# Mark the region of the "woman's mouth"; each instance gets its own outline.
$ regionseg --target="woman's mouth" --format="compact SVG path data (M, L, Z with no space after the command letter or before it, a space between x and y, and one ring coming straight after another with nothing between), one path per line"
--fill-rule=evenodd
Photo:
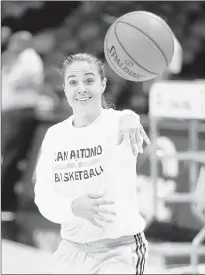
M90 97L80 97L82 98L77 98L76 100L81 102L85 102L89 100L90 99L92 98Z

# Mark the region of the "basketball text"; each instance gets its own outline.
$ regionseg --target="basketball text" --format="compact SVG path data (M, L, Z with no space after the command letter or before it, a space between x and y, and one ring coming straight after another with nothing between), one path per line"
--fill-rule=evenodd
M79 171L61 172L55 173L54 178L55 178L55 182L64 182L75 181L79 181L89 179L93 177L95 177L100 175L103 173L103 169L101 165L99 166L97 166L97 167L84 170Z

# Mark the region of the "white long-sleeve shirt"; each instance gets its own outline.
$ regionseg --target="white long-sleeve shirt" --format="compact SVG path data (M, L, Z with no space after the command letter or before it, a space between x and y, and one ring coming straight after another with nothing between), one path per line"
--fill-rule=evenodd
M103 109L98 118L91 124L85 127L77 128L72 125L73 116L49 128L43 141L41 154L37 166L36 173L35 196L35 201L42 215L52 222L61 224L61 234L62 238L73 241L85 243L107 238L117 238L122 236L133 235L143 231L145 227L145 222L138 210L138 203L136 187L137 178L136 171L136 156L133 155L128 139L124 140L121 145L117 145L117 138L119 131L119 123L122 112L111 109ZM85 219L75 216L72 211L71 204L74 199L88 194L97 193L95 192L104 193L104 198L115 201L113 205L101 206L118 213L114 218L114 223L104 223L103 229L95 226Z

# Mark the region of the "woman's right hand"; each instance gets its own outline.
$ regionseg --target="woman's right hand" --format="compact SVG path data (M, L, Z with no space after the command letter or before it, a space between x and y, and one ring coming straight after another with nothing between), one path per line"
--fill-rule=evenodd
M106 209L102 206L114 204L114 202L112 201L106 200L102 198L104 194L91 194L75 199L72 204L72 210L75 215L85 219L92 223L94 225L103 228L103 225L99 221L103 222L110 223L114 222L112 218L104 217L106 216L101 214L104 214L113 216L117 214L116 213L112 211Z

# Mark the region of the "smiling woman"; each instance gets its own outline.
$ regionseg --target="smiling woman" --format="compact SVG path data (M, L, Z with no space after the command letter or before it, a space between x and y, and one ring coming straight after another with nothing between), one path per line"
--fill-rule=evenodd
M57 262L57 273L76 274L143 274L147 251L147 242L143 232L145 227L145 222L138 209L136 186L136 161L139 150L134 156L127 138L130 128L135 135L134 130L140 125L138 116L130 110L119 111L102 106L102 96L105 90L107 80L105 76L102 63L96 58L91 55L78 53L67 58L63 66L64 89L67 100L73 111L73 115L64 121L52 126L47 132L42 145L42 151L37 166L36 172L35 201L41 213L49 220L62 225L61 235L63 239L55 254ZM117 143L118 135L120 130L124 131L124 141L119 144ZM138 135L130 137L136 148L136 137L139 136L141 148L142 144L139 130ZM124 116L128 119L123 120Z
M80 108L80 102L84 106L93 107L89 110L93 112L93 111L102 107L104 108L108 108L108 104L107 104L103 94L105 89L107 80L104 72L103 65L100 60L95 57L91 55L78 53L80 54L71 55L67 58L63 65L63 69L62 70L64 78L64 88L65 92L68 102L72 108L76 108ZM78 91L76 95L72 94L77 91ZM75 95L75 100L71 98ZM77 103L79 103L77 107Z
M102 64L96 59L86 54L78 54L70 57L65 61L64 66L64 86L65 94L69 103L73 110L74 116L74 124L78 127L83 126L84 122L81 120L90 122L94 121L100 113L102 107L101 102L101 98L104 92L106 85L106 80L102 66Z

